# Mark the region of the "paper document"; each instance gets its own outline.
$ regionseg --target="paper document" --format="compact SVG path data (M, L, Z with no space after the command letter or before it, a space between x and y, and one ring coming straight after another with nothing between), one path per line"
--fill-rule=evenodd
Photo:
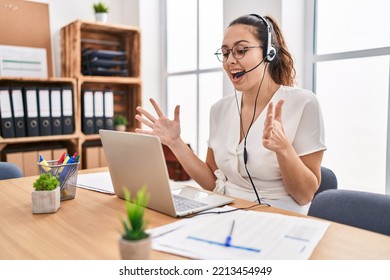
M114 194L114 191L111 179L109 172L99 172L97 173L79 174L77 180L77 186L83 188L110 194Z
M46 49L42 48L25 47L17 46L0 45L0 76L6 76L29 77L44 78L48 78L47 63L47 58Z
M153 240L153 249L197 259L266 259L299 260L308 259L327 229L330 223L307 218L295 217L271 213L237 210L238 211L222 214L210 214L198 216L190 219L186 219L150 230ZM232 209L232 207L226 206L222 210Z

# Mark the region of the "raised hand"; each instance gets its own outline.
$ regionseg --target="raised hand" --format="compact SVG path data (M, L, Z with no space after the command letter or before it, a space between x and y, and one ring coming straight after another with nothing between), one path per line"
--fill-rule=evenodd
M140 107L135 108L139 113L135 117L138 121L152 129L150 130L138 129L134 130L138 133L140 133L158 136L163 144L170 146L177 140L180 138L180 117L179 119L180 111L180 107L178 104L175 108L173 120L168 119L163 113L158 105L155 100L151 98L150 101L155 110L157 114L158 118L155 118L152 114Z
M283 128L282 117L282 107L284 103L284 99L280 99L276 105L274 110L273 102L270 102L269 106L268 106L266 119L264 125L263 138L262 140L264 147L275 152L281 151L287 148L289 144L288 140L286 136Z

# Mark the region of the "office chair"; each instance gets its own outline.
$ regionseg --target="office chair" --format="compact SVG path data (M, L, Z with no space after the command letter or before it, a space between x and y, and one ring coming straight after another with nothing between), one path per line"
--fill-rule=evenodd
M314 198L308 211L308 215L364 229L387 235L390 235L390 195L372 193L359 191L347 190L328 190L319 194Z
M334 172L328 168L321 166L321 181L320 185L318 189L314 195L314 197L316 196L323 191L330 189L337 189L338 187L338 185L337 178Z
M20 168L15 164L7 162L0 162L0 180L23 177L23 174Z

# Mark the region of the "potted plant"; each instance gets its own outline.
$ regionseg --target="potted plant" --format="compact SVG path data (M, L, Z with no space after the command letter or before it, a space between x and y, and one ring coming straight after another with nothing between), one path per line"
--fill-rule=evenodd
M123 232L119 239L119 245L121 258L125 260L140 260L149 259L151 251L151 236L145 231L148 223L144 217L145 208L149 201L149 195L147 192L145 187L142 187L137 193L136 197L131 201L130 193L125 188L124 192L125 198L126 218L122 218Z
M97 2L99 3L94 3L93 6L95 13L95 18L97 22L102 22L106 23L108 18L108 13L109 9L107 5L102 2Z
M118 115L114 117L114 126L115 130L120 131L126 131L126 126L128 123L128 122L125 116L122 115Z
M41 213L54 213L59 209L60 205L60 186L59 188L60 183L56 177L50 173L45 173L40 175L38 179L33 184L34 189L32 192L32 213L36 214Z

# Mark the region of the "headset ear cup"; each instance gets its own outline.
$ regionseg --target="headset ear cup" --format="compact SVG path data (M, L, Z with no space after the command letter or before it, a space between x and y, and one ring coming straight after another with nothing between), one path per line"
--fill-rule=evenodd
M272 44L271 46L268 53L266 58L267 62L270 62L275 58L276 54L276 50L274 46Z

